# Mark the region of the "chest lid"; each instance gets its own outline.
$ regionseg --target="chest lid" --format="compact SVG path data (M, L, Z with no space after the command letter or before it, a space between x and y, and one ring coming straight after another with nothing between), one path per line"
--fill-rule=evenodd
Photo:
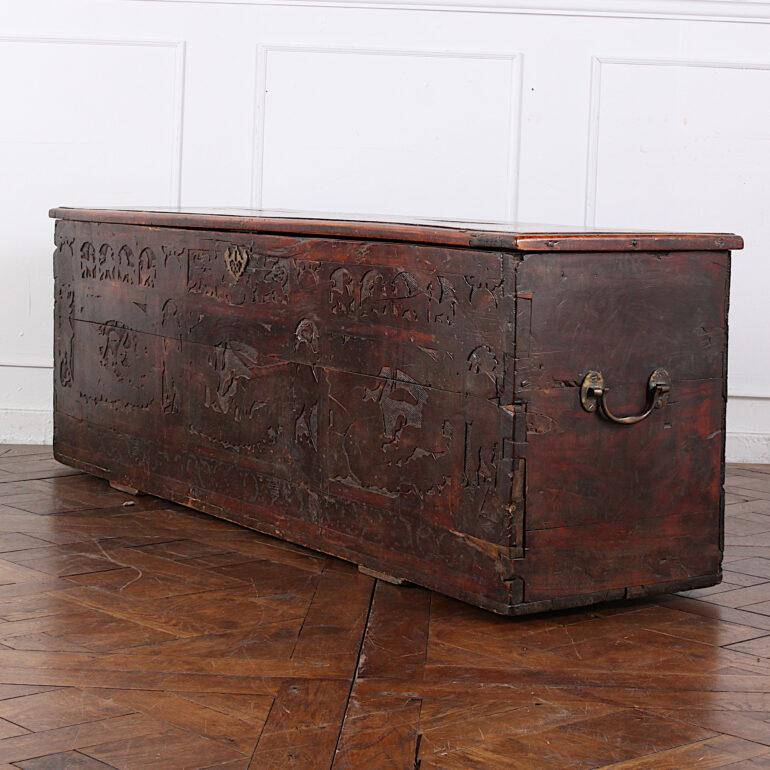
M50 210L50 216L57 219L145 226L277 234L314 237L327 237L405 242L449 246L534 252L607 251L617 252L652 251L730 250L743 248L743 238L730 233L697 233L591 228L563 225L471 220L427 219L354 214L335 214L291 211L225 208L73 208L61 207Z

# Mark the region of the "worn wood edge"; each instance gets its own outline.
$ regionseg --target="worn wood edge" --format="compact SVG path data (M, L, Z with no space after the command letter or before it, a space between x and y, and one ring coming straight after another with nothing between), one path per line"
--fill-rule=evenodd
M365 575L397 586L406 584L408 581L404 578L400 577L396 577L386 573L371 569L363 565L359 564L358 567L358 571Z
M142 493L135 487L123 484L119 482L113 480L109 480L109 486L117 491L134 496L138 496Z
M608 589L591 593L531 602L523 602L524 581L516 577L503 581L507 586L509 599L505 602L496 601L484 595L466 591L420 576L414 579L407 573L412 570L404 570L405 574L398 579L438 592L504 616L516 617L558 610L564 610L615 601L636 599L717 585L722 579L721 572L673 581L636 586ZM365 568L365 574L382 579L389 575L384 564L352 549L337 546L320 552L312 540L301 533L282 531L282 538L316 551L337 557ZM153 484L144 484L145 492L228 521L239 526L276 538L276 532L267 525L263 528L244 524L231 518L226 511L215 505L199 500L193 500L169 490L153 490ZM59 462L108 480L116 475L114 470L110 470L79 459L62 451L55 439L54 444L54 456ZM120 478L127 478L127 474L120 474Z
M224 231L260 234L318 237L331 237L367 240L378 240L452 246L484 248L501 248L497 245L483 246L476 238L483 236L484 232L446 227L358 221L291 218L265 218L236 215L189 214L179 213L117 210L53 208L48 213L53 219L96 223L161 228L172 228L211 231ZM511 234L497 234L506 249L515 250L515 235Z
M719 548L723 559L725 548L725 536L726 492L725 488L726 476L726 449L727 427L728 377L728 365L730 342L729 315L732 274L732 260L728 258L726 267L725 282L725 295L724 316L725 340L723 354L722 381L722 389L721 454L719 529Z
M728 233L704 233L682 234L667 233L634 235L621 233L595 234L561 234L557 236L546 234L528 234L520 234L516 240L516 247L522 251L547 252L563 252L584 251L597 252L613 251L628 252L661 251L722 251L743 249L745 240L740 236Z
M708 587L718 584L723 580L721 571L717 573L673 581L620 588L604 590L587 594L523 603L511 606L509 614L513 616L521 616L551 611L577 608L609 602L639 599L657 595Z
M489 231L448 226L366 221L280 217L256 217L222 214L205 214L56 207L48 212L53 219L109 224L131 225L155 228L174 227L184 229L231 231L280 235L297 235L392 241L513 251L553 252L610 251L736 250L743 248L743 238L731 233L547 233L525 233Z
M335 557L369 569L380 574L389 574L387 564L364 553L344 546L333 546L324 550L319 549L316 540L297 529L275 528L266 522L245 524L220 506L197 499L192 499L165 486L161 489L151 479L139 484L144 493L211 515L246 529L300 545L314 551ZM414 562L414 569L404 569L403 580L502 615L511 615L510 609L522 597L523 583L519 578L501 579L501 592L505 592L509 598L505 601L497 601L482 593L467 591L419 572L419 563L414 556L409 558ZM117 477L134 487L138 483L124 467L105 468L81 459L63 450L54 435L53 455L58 462L109 481ZM493 546L503 551L508 550L503 546ZM166 479L171 483L180 483L172 479Z

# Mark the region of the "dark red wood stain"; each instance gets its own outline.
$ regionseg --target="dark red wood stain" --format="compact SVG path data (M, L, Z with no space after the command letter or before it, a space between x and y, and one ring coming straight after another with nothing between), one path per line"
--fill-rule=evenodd
M526 228L384 223L262 216L56 209L55 451L57 459L80 469L508 615L717 583L720 578L729 248L741 248L740 238L726 234L543 232ZM592 368L604 372L613 408L624 414L642 411L649 373L662 366L672 374L670 403L636 426L618 426L580 408L581 379Z

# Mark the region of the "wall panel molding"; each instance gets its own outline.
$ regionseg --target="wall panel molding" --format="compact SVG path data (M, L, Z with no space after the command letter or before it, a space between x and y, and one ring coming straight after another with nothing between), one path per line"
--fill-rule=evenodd
M442 51L426 49L394 48L371 48L336 46L298 45L286 43L265 43L257 46L256 91L254 97L254 146L251 165L252 169L251 207L262 209L263 174L265 146L266 92L269 53L276 52L334 54L370 56L419 57L468 60L495 60L508 62L511 68L510 79L511 93L506 93L505 97L510 99L507 158L507 196L505 208L507 221L517 220L521 136L522 130L522 88L523 56L520 52Z
M53 363L39 362L28 363L12 361L0 361L0 368L9 368L32 369L53 369Z
M173 148L170 159L171 167L170 178L169 201L171 205L180 205L182 186L183 132L184 127L185 67L186 41L176 40L65 36L59 37L31 35L0 35L0 44L20 44L34 45L38 44L61 45L110 46L148 48L171 48L175 53L173 96L174 107ZM49 361L32 361L0 360L0 368L29 369L53 369L53 364ZM54 248L51 242L51 253Z
M170 201L172 205L179 205L181 200L182 180L183 129L184 119L186 40L172 40L95 37L59 37L28 35L0 35L0 43L105 46L171 48L175 53L174 94L173 98L175 119L173 131L174 135L174 149L171 154Z
M403 0L123 0L123 2L164 3L215 5L287 6L441 12L450 13L485 13L617 18L685 20L705 22L770 23L770 3L766 0L595 0L588 2L581 0L546 0L536 5L530 0L425 0L418 2Z
M600 137L602 106L602 78L605 66L615 65L633 67L676 67L704 69L770 72L770 62L726 60L660 58L633 58L593 56L591 60L591 76L589 96L589 123L587 137L584 219L585 227L595 227L597 223L597 208L599 167L601 150ZM732 447L732 461L746 461L753 453L756 458L758 452L769 461L770 436L763 433L744 433L728 432L728 447ZM756 410L766 410L770 395L756 391L756 386L742 387L735 383L728 391L729 402L752 402Z
M19 66L30 67L30 84L9 90L15 105L34 100L38 141L10 172L39 174L33 190L46 190L32 205L17 206L27 219L16 228L19 242L3 252L7 268L29 257L30 306L13 313L24 336L8 333L0 357L0 441L49 441L52 368L47 282L53 245L45 210L48 197L68 196L77 203L93 191L108 206L123 191L138 203L249 206L292 204L293 199L331 207L392 203L393 211L433 206L437 211L481 200L499 218L595 223L621 217L633 201L649 221L668 214L664 203L645 209L643 195L655 193L654 172L669 165L665 142L680 149L686 184L697 193L713 155L714 192L703 192L712 217L724 195L725 221L747 238L747 250L735 258L727 456L734 460L770 460L770 383L768 365L756 352L768 327L760 293L770 277L762 252L770 242L761 206L768 195L768 158L761 145L770 117L770 108L745 109L760 121L706 118L726 103L743 115L743 104L765 105L770 57L770 0L111 0L94 16L92 0L36 0L8 5L0 48L14 86ZM66 144L42 154L71 128L66 141L94 142L94 166L60 182L50 161L70 147ZM409 151L415 156L412 190L371 182L392 171L396 180L409 165ZM662 104L681 118L693 111L691 134L652 115ZM392 114L426 105L391 143L388 127L402 120ZM69 124L57 128L51 95L74 104ZM17 305L28 285L21 280L7 284L5 297ZM708 216L684 211L664 220L708 223ZM327 107L338 110L338 99L353 105L319 126ZM636 166L638 195L622 193ZM651 157L637 154L649 125ZM72 146L72 158L89 159L89 146ZM677 96L664 84L682 78L683 95ZM106 104L97 132L90 110ZM78 98L93 76L101 85ZM24 143L26 127L6 135ZM452 111L457 108L469 116L467 127ZM358 88L368 88L372 99L356 98ZM431 100L408 80L412 72ZM302 110L305 99L313 99L313 113ZM710 133L712 126L725 131L721 140ZM415 58L362 59L366 55ZM731 162L745 172L732 174Z
M593 56L591 62L591 80L589 100L589 126L588 131L584 221L585 227L594 227L596 223L596 213L598 189L599 153L599 137L601 117L601 94L602 70L605 65L664 67L678 67L716 69L753 70L770 71L770 62L764 63L734 61L719 61L684 59L654 58L647 59L607 57Z

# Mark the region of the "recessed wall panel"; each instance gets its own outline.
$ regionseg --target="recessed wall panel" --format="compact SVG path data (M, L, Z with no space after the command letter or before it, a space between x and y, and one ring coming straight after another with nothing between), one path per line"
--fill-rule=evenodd
M173 43L163 44L71 39L0 38L0 161L4 182L0 187L0 209L3 213L0 261L4 284L0 306L0 363L38 365L50 363L52 346L52 225L46 211L54 205L89 205L98 206L144 204L168 205L175 202L178 185L180 119L179 66L182 47Z
M518 90L518 59L512 55L448 55L403 51L370 51L267 48L261 58L262 131L254 194L264 207L399 214L505 218L514 214L519 115Z
M744 236L747 249L734 255L730 315L730 394L755 396L770 392L770 372L766 364L770 333L770 314L766 313L770 266L763 246L770 238L770 101L758 95L770 93L770 63L690 61L608 61L596 62L593 114L593 150L588 169L589 179L587 210L589 224L736 232Z

